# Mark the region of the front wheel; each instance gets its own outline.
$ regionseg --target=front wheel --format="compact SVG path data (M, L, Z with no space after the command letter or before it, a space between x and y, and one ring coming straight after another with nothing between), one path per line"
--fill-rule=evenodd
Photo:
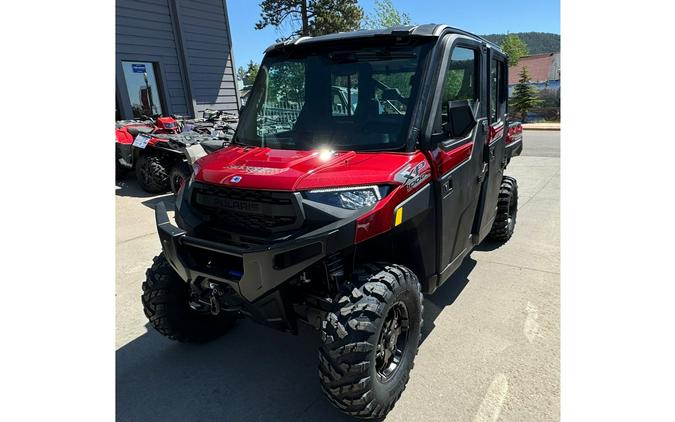
M190 165L186 162L179 162L172 168L169 177L171 190L174 194L178 194L177 193L183 183L184 183L191 177L192 173L192 169Z
M161 193L166 192L169 188L169 178L167 168L164 162L158 157L151 155L141 155L138 159L135 170L136 172L136 177L143 190L149 193Z
M124 179L129 171L130 170L121 164L120 164L118 160L116 160L115 163L115 172L116 180L119 180Z
M146 280L142 286L143 293L141 298L145 314L152 326L161 334L171 339L182 342L199 343L210 341L223 335L236 323L236 315L225 312L214 315L192 309L189 302L190 298L188 284L182 280L170 265L163 253L153 259L153 265L146 271Z
M322 344L319 355L319 373L322 389L332 404L347 414L365 419L376 419L384 417L392 408L401 395L408 381L421 336L423 305L419 282L414 273L406 267L394 264L368 265L357 271L357 281L347 284L333 311L329 313L323 322L321 332Z

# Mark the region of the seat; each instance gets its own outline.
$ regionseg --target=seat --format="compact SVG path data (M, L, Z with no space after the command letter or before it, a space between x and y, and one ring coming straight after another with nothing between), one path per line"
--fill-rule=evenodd
M208 139L210 140L205 140L200 142L201 146L203 147L206 152L211 153L217 150L221 149L225 147L229 144L229 141L225 141L217 139Z
M134 137L141 133L145 134L149 134L153 132L153 128L145 126L129 126L131 127L127 127L127 129L128 133Z

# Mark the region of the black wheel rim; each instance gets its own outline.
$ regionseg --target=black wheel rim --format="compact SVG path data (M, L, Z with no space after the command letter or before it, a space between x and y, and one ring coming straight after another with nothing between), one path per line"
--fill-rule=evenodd
M409 325L408 311L406 305L400 301L394 304L389 310L385 319L379 338L376 350L375 364L377 376L381 381L385 382L392 378L397 371L399 367L407 345Z

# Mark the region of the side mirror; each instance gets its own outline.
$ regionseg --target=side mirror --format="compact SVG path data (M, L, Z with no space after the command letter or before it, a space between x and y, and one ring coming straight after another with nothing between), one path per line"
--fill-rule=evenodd
M448 101L448 117L447 130L451 138L461 138L466 137L477 124L472 107L468 100L460 100L456 101Z

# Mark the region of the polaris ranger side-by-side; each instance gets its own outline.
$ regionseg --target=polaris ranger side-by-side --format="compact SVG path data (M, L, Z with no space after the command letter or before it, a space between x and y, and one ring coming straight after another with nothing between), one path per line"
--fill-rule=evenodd
M156 221L163 252L155 258L143 286L142 303L152 325L162 334L177 341L202 342L221 336L242 316L285 331L296 332L300 320L320 330L319 379L327 398L345 413L367 419L380 418L390 411L406 386L421 337L423 293L432 293L448 279L474 247L487 237L503 242L511 238L517 218L517 180L502 174L512 154L517 156L518 148L506 155L507 115L507 56L496 45L469 33L443 25L422 25L301 38L271 46L267 51L230 146L195 161L193 176L178 190L174 226L162 202L156 208Z

